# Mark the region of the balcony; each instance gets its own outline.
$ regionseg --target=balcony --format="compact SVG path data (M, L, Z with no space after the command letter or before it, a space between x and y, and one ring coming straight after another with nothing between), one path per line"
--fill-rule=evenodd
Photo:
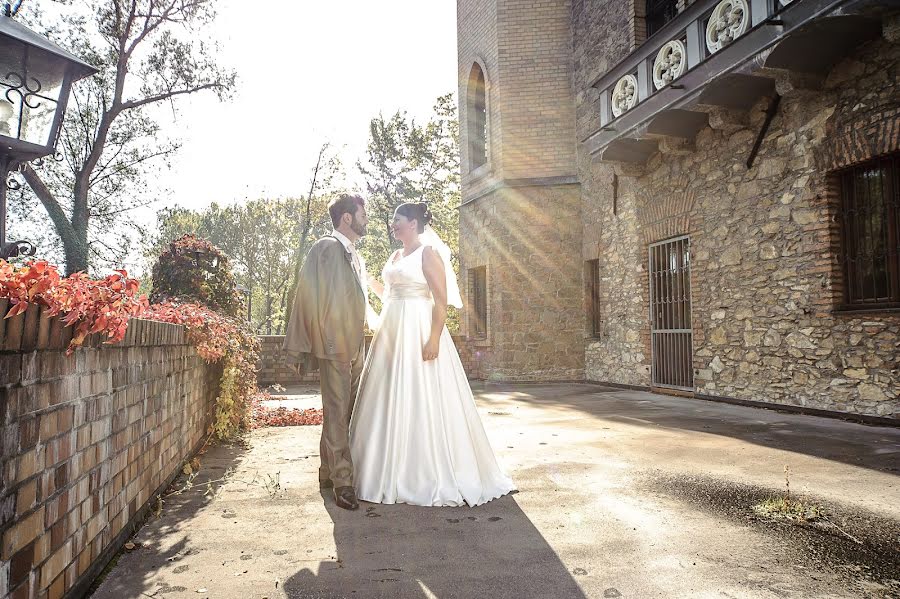
M742 127L748 110L763 97L774 97L786 88L817 88L832 67L861 44L880 35L882 14L900 6L899 0L697 0L626 58L591 85L599 89L600 129L583 141L594 159L598 161L640 166L656 153L683 153L692 151L695 134L708 125L722 129Z

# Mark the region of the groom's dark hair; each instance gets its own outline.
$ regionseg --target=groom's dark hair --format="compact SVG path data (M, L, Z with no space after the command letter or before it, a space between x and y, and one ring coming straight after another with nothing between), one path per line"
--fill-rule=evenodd
M335 228L339 226L341 219L344 214L348 214L354 216L359 207L363 207L365 203L364 199L360 196L348 194L344 194L330 203L328 208L332 223Z

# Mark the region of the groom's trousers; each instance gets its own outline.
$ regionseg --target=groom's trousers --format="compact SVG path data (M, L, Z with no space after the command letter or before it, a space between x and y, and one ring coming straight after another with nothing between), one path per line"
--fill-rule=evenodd
M323 406L323 425L320 446L321 463L319 474L319 481L331 480L335 487L353 486L353 466L350 452L349 433L350 421L358 390L365 354L365 341L363 341L356 355L349 358L345 356L336 356L337 359L320 359L319 363Z

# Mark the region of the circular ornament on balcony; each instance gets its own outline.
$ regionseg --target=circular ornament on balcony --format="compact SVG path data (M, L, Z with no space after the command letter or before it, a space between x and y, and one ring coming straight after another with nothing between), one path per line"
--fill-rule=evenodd
M635 106L637 102L637 78L633 75L626 75L617 82L612 93L612 112L615 118L620 116Z
M715 8L711 15L706 28L706 41L707 47L711 53L715 53L742 35L749 29L750 19L750 11L746 0L722 0Z
M663 46L660 50L654 62L653 69L653 76L655 88L659 90L684 74L686 70L686 50L684 44L679 40L672 40Z

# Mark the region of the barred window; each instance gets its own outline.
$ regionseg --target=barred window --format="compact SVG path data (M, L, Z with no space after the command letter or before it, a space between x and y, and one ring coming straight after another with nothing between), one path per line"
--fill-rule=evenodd
M599 336L602 330L602 324L600 304L599 260L595 259L585 262L586 303L587 305L587 319L591 334L595 336Z
M472 337L483 339L487 337L487 290L486 267L481 267L469 269L471 301L471 310L472 320L470 333Z
M678 12L676 0L647 0L646 5L646 14L645 19L648 38L661 29L662 27L676 16Z
M487 105L485 75L480 65L476 63L472 68L469 79L468 94L468 107L467 111L470 170L474 170L487 163Z
M841 197L842 239L841 257L844 276L844 309L900 308L900 154L895 154L858 165L839 173Z

